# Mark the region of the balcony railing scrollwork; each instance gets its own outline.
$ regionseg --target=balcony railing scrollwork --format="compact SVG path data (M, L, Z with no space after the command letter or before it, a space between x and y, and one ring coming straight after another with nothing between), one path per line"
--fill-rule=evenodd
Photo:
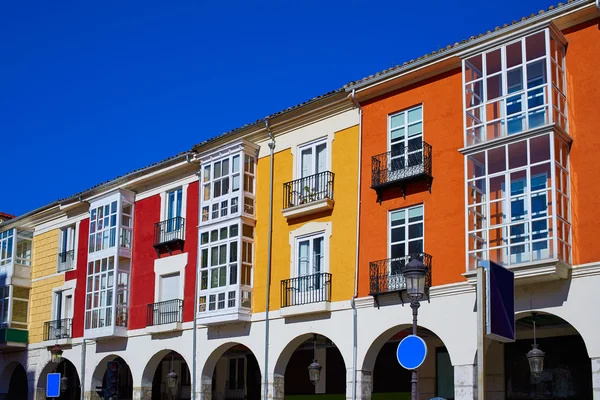
M147 326L154 326L175 323L183 323L183 300L179 299L174 299L151 304L148 304L147 309Z
M334 173L329 171L325 171L312 175L308 176L285 183L283 189L283 208L285 209L326 199L333 200L334 190Z
M183 249L183 246L185 238L185 218L181 217L175 217L156 223L155 227L154 247L160 257L161 249L166 249L171 254L173 249Z
M52 321L48 321L44 323L44 327L43 338L44 341L52 340L67 339L72 337L72 319L69 318L65 319L61 319Z
M370 274L370 295L374 297L375 301L378 306L378 296L383 294L397 292L402 300L402 293L406 288L406 281L403 272L404 267L413 259L417 259L423 263L427 268L427 272L425 282L425 290L427 296L431 285L431 271L432 257L426 253L419 253L397 258L393 258L370 262L369 270Z
M74 258L74 250L69 250L71 251L65 251L58 254L58 261L57 272L62 272L70 270L74 268L75 267Z
M421 180L425 181L430 192L433 178L432 173L432 146L423 141L414 141L400 149L380 154L372 157L372 179L371 188L377 191L378 201L381 202L381 191L392 186L399 185L402 190L403 197L406 197L406 183Z
M284 307L331 301L331 289L332 277L330 273L316 273L318 274L306 275L292 278L281 281L281 307Z

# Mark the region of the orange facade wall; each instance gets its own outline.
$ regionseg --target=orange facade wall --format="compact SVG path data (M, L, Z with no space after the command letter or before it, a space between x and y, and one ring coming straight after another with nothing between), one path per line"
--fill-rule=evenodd
M461 275L466 270L465 251L464 187L464 158L458 151L463 145L462 92L461 70L457 69L440 76L363 104L363 127L361 173L361 199L359 269L359 296L369 295L369 262L388 258L388 211L424 203L424 251L432 256L432 284L439 285L465 280ZM432 146L433 180L431 195L424 184L408 184L406 199L402 197L400 189L389 189L384 194L382 204L378 203L375 191L371 189L371 157L387 151L387 120L388 115L419 104L423 104L423 140Z
M571 196L572 202L571 219L573 227L572 243L573 247L573 265L583 264L600 261L600 247L597 243L598 233L597 213L600 208L600 197L597 180L600 170L600 18L563 32L568 41L566 61L569 133L573 139L570 155Z

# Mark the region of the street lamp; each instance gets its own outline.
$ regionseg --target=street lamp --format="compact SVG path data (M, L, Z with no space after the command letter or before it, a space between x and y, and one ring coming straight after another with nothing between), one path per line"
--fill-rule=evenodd
M172 354L171 361L171 370L167 375L167 386L169 389L172 398L174 396L177 390L178 382L178 376L176 372L174 370L174 365L173 356Z
M60 386L60 391L64 393L65 392L67 391L68 385L68 378L65 376L64 375L61 379Z
M59 345L54 345L50 350L52 363L56 365L60 364L60 363L62 359L62 355L63 351Z
M322 368L322 366L317 362L316 357L316 333L313 338L313 344L314 348L313 355L313 362L308 366L309 378L312 384L316 386L316 385L320 380L320 376Z
M425 280L427 273L427 268L418 258L413 257L409 262L402 270L403 275L406 283L406 288L407 294L411 302L411 307L413 314L413 327L412 334L416 336L417 334L417 323L418 309L420 306L419 300L425 295ZM412 400L418 400L418 375L416 369L412 371L411 388L411 396Z
M532 313L533 324L534 342L532 345L532 349L527 353L527 358L529 363L531 375L537 378L540 376L543 371L543 366L545 353L539 349L536 340L536 331L535 318L538 313Z

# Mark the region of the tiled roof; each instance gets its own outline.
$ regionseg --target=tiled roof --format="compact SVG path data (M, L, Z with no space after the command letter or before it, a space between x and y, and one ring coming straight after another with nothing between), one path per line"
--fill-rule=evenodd
M6 219L4 220L15 218L16 216L6 213L0 212L0 219Z
M269 115L266 117L244 125L216 136L208 139L193 146L194 151L198 151L200 147L215 141L234 134L247 128L260 125L263 126L266 119L272 119L279 116L291 111L295 110L307 105L331 96L344 92L344 87L337 89L315 97L296 105L289 107L285 109Z
M528 16L524 16L519 20L514 20L509 24L505 24L502 26L496 26L493 30L489 30L476 36L472 36L467 39L447 45L446 47L433 51L415 59L411 59L410 61L405 61L402 65L398 65L373 74L356 81L352 81L345 85L344 88L348 89L352 87L375 79L383 75L386 75L407 67L415 63L440 54L445 53L460 46L496 32L532 18L554 10L557 10L571 3L585 3L590 1L588 0L569 0L566 2L560 2L555 6L549 6L547 10L539 10L537 14L533 13Z

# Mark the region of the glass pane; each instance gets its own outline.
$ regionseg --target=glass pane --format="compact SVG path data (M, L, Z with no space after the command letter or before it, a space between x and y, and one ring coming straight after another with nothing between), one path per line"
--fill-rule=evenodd
M527 61L529 61L543 56L546 54L545 47L545 32L543 31L536 34L530 36L526 38L526 49Z
M408 124L418 121L422 119L422 107L418 107L408 111Z
M392 129L395 128L402 126L405 122L405 117L404 113L400 113L390 117L390 124Z
M518 65L522 63L522 43L519 39L519 41L510 45L506 46L506 58L507 68L510 68L514 66Z
M486 73L488 76L495 73L500 72L502 67L501 58L501 49L497 49L486 54Z
M417 207L409 209L408 213L409 215L409 222L414 222L419 221L423 219L423 207L421 206L422 207Z
M507 72L507 88L508 94L518 91L523 90L523 84L522 67L520 67Z
M466 60L465 65L465 81L468 82L480 78L482 75L482 55L477 55Z
M416 135L418 135L422 133L422 122L420 122L413 125L409 125L408 130L408 136L410 137Z
M391 213L391 226L395 226L406 223L405 222L405 210L400 210Z

